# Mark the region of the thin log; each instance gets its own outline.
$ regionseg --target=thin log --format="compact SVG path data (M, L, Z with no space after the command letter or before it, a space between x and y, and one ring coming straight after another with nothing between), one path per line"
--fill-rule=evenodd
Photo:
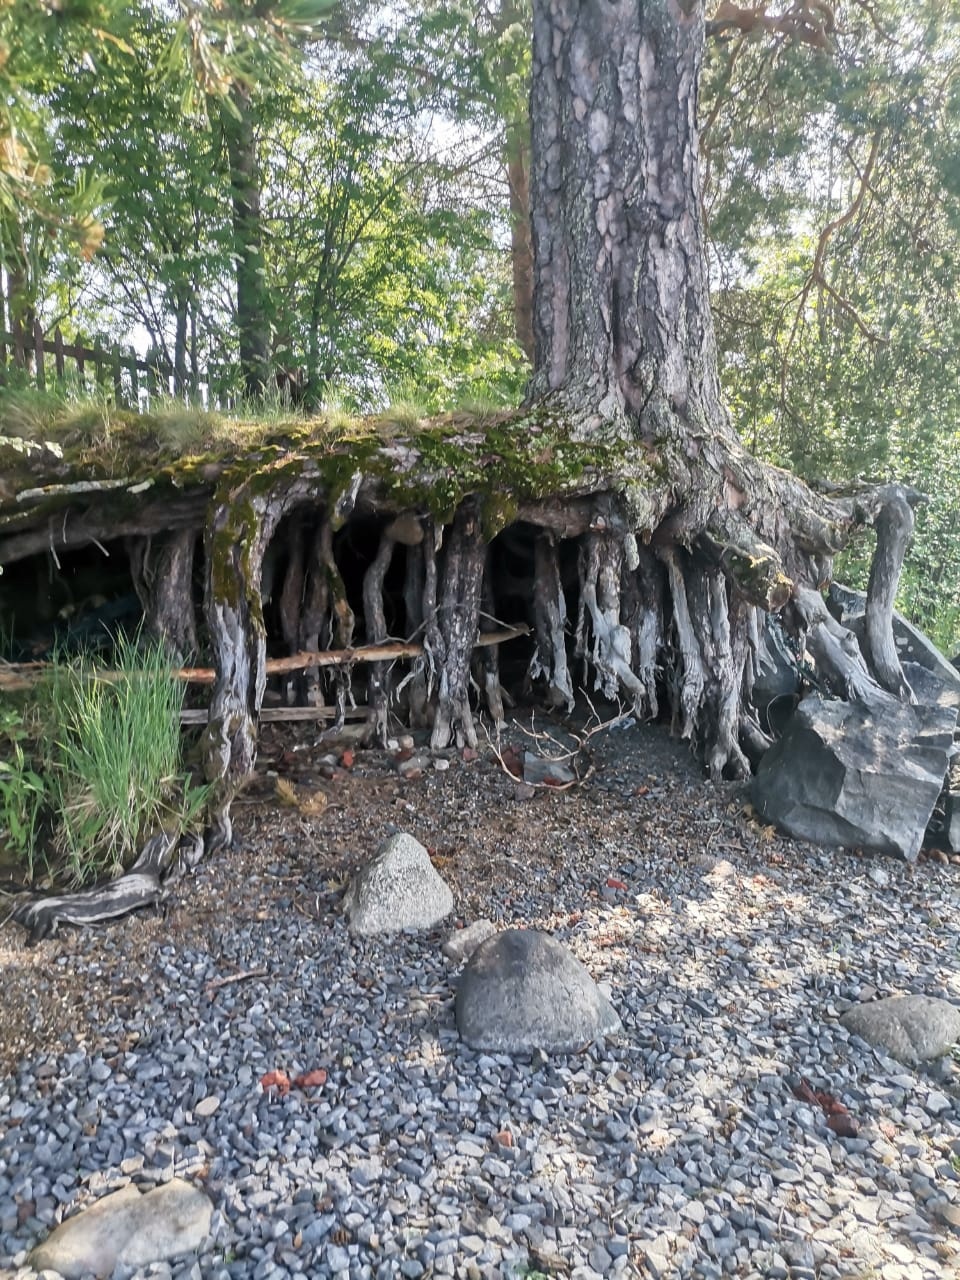
M282 658L265 660L264 667L266 676L302 670L312 666L325 667L350 666L354 664L423 657L428 653L424 644L413 642L391 642L383 645L317 652L305 651ZM53 664L41 661L24 663L0 663L0 690L9 692L32 687ZM517 626L479 634L473 644L474 648L501 644L530 634L530 628L522 624ZM172 671L173 677L186 683L213 684L218 676L215 668L182 668ZM93 673L97 679L108 681L125 678L122 672L102 668Z
M327 706L279 706L275 707L261 707L257 717L261 723L276 722L292 722L335 719L340 715L335 708ZM180 714L180 724L185 725L204 725L208 723L209 715L209 708L184 708ZM367 707L347 708L342 718L348 720L368 720L369 714Z

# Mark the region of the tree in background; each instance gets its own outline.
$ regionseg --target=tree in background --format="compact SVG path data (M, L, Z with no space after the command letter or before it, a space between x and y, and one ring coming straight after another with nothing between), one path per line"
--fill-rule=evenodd
M901 478L917 484L932 500L918 512L917 534L901 588L901 603L949 648L960 640L960 540L955 537L960 489L957 436L960 419L960 331L956 301L960 279L960 19L956 7L941 0L923 0L911 6L844 0L806 30L749 27L745 12L726 5L728 24L715 23L704 75L703 154L707 219L712 253L712 289L724 384L743 437L751 448L811 479ZM847 555L839 571L865 580L865 565Z

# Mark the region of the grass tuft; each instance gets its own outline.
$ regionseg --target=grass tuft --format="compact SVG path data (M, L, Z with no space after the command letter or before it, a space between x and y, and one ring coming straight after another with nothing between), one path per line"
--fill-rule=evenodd
M180 712L185 688L172 676L168 661L159 646L143 647L121 637L113 665L119 676L107 682L87 664L57 664L48 688L52 733L48 764L48 783L54 818L53 846L64 857L69 879L78 884L118 873L136 856L144 839L162 827L184 829L197 817L206 800L207 788L192 785L181 772Z

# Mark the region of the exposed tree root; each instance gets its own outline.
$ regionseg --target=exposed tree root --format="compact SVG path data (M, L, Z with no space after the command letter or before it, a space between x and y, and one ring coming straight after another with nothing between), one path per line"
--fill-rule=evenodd
M385 487L383 469L339 465L337 488L326 485L310 453L273 456L261 467L217 466L197 491L171 497L171 527L164 532L158 500L144 506L139 529L127 511L115 524L85 504L129 501L130 489L55 487L57 501L72 503L52 520L45 506L52 488L40 486L15 510L0 509L0 558L14 562L28 547L58 550L113 528L130 537L126 547L148 627L179 654L198 648L192 586L195 539L204 534L206 637L216 678L203 748L206 774L215 784L210 841L228 841L230 799L254 765L257 721L267 677L263 566L267 547L283 576L269 612L286 660L282 700L334 710L338 724L355 703L351 675L358 647L373 650L366 699L383 742L391 711L430 729L433 748L478 742L471 699L471 665L482 615L533 626L535 641L528 674L548 706L569 711L574 701L573 659L583 662L583 680L641 717L656 717L667 699L678 731L701 751L712 778L742 776L771 743L749 708L762 610L782 607L786 625L803 637L824 684L838 695L876 703L909 695L890 630L894 593L919 494L894 484L847 497L813 492L788 474L761 465L723 430L685 453L663 445L664 472L650 473L647 443L617 445L624 483L585 462L552 492L521 495L511 512L529 559L520 603L507 604L493 568L482 516L504 496L480 487L447 509L442 521L409 492L433 476L414 447L383 446L414 478L398 502ZM829 617L818 588L829 578L831 557L857 527L871 524L878 533L863 642ZM481 701L495 723L505 716L499 652L492 648L475 659ZM390 657L412 662L396 675L381 655L390 616L406 639ZM358 592L354 528L359 520L378 540L362 565ZM568 633L567 594L576 592L578 612L573 637ZM483 451L483 436L466 433L457 449ZM402 549L402 590L390 585L398 546ZM576 563L577 582L564 584L563 571Z
M477 735L469 700L469 667L478 625L485 548L478 505L469 500L458 510L448 537L441 584L437 622L442 643L442 653L435 656L439 674L438 696L431 739L431 749L442 749L454 741L460 746L477 747Z

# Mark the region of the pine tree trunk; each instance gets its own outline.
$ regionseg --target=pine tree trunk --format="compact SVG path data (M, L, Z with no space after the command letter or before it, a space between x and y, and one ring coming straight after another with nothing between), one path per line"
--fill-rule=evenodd
M701 5L655 0L633 3L580 4L577 0L537 0L534 4L532 201L534 258L535 397L554 396L581 419L581 430L660 440L665 434L728 431L719 393L714 337L709 304L700 199L696 105L703 41Z

